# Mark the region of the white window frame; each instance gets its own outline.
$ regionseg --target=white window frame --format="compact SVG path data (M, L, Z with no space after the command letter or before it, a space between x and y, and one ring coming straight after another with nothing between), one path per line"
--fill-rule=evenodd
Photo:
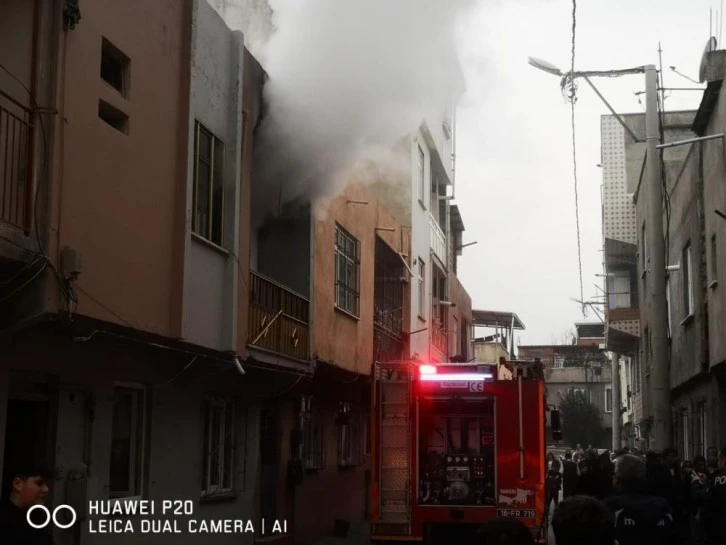
M192 231L194 235L221 248L224 248L225 226L225 196L226 191L225 174L225 156L226 152L224 142L199 121L195 119L194 130L192 212ZM209 176L207 180L200 180L200 162L207 163L200 157L200 138L202 134L210 138ZM206 225L200 224L201 219L197 205L202 185L207 186L208 196ZM214 227L218 217L219 227L219 233L215 234ZM218 189L220 193L218 203L215 193ZM217 164L218 159L221 164Z
M420 203L424 206L426 201L425 165L426 163L425 158L425 154L421 145L417 143L417 160L418 162L417 167L419 198Z
M688 242L683 249L683 256L682 273L684 296L685 317L690 317L695 313L693 279L692 258L692 247L690 242Z
M592 401L591 389L589 388L573 387L568 389L568 393L571 392L577 393L578 392L585 394L585 396L588 402Z
M427 306L426 289L426 262L419 256L418 261L418 315L421 320L426 320L426 310Z
M689 415L687 410L682 410L680 414L681 422L682 423L683 437L682 436L683 442L682 446L683 448L683 460L690 460L689 421Z
M147 416L148 407L146 386L138 383L122 382L115 382L114 387L114 406L117 390L121 390L134 392L131 420L132 434L130 440L130 451L129 476L130 482L136 481L130 490L124 491L115 491L111 489L111 481L109 472L109 497L112 501L131 500L137 500L142 499L145 493L146 453ZM109 464L114 463L110 456L113 451L114 429L114 408L112 404L111 419L111 447L109 455Z
M609 309L626 308L631 308L632 300L630 273L629 271L612 271L608 277L608 301ZM622 286L624 280L626 285Z
M713 287L718 283L718 265L717 258L718 260L717 239L715 232L711 237L710 242L711 253L710 268L710 286Z
M203 465L202 480L201 497L209 497L232 494L237 491L238 451L239 438L238 425L238 403L236 399L230 396L207 396L204 406ZM219 453L217 467L216 484L212 484L212 461L215 451ZM220 416L217 425L217 445L213 445L213 415L217 411ZM229 471L225 470L227 456L231 459Z
M604 394L604 413L612 413L614 405L613 406L612 386L606 386Z

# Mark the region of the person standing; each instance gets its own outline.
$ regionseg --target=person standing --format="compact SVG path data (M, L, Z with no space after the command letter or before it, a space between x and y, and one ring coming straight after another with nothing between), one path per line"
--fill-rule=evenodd
M42 529L38 529L31 526L28 521L28 513L31 507L44 504L47 499L49 491L50 471L38 464L27 463L12 472L9 494L0 505L0 543L10 545L53 545L53 539L50 530L52 524ZM34 512L30 515L32 519L37 513L39 520L35 524L45 522L45 513Z
M614 514L616 537L620 545L679 545L680 537L675 531L671 509L666 500L648 491L648 485L646 477L646 465L644 461L632 455L624 455L616 459L613 483L614 495L603 502Z
M726 448L721 450L718 460L718 469L711 475L707 502L703 510L705 531L712 543L717 544L726 543Z
M574 495L577 484L578 476L577 464L572 459L572 453L568 450L565 454L565 459L563 462L562 480L563 488L563 497L566 498Z

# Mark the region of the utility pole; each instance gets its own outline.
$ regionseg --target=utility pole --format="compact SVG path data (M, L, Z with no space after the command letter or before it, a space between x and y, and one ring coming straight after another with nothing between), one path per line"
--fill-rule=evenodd
M612 356L612 386L611 393L612 399L611 403L612 415L612 448L614 452L621 448L621 406L620 383L620 354L615 352Z
M648 299L646 309L649 318L652 350L651 377L651 388L653 415L653 450L660 451L671 446L671 417L669 363L667 338L666 291L665 273L666 269L663 224L663 195L660 153L657 147L660 143L659 118L657 103L657 73L655 65L645 65L646 89L646 165L647 181L646 220L645 227L650 258L650 262L645 264L647 271L645 276ZM650 339L642 338L647 348Z

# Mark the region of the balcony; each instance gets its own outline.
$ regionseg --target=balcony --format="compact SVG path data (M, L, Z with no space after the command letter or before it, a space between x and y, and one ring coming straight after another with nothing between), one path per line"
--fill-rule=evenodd
M434 323L432 330L432 345L440 352L445 355L447 355L448 344L447 339L447 333L444 327L438 323Z
M309 300L276 282L250 270L250 289L248 341L250 347L264 350L299 360L309 360L310 335L309 314L310 304Z
M429 212L430 236L430 246L436 256L440 262L441 266L446 270L448 261L447 256L447 243L445 234L432 214Z
M31 175L32 169L32 145L33 131L31 110L0 90L0 221L14 225L25 230L30 228L31 211L32 203Z

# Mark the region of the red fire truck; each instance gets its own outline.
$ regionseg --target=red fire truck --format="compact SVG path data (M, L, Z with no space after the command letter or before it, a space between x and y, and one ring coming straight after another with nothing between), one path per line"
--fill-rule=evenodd
M547 521L545 513L545 448L546 404L542 368L539 361L501 361L496 364L466 363L419 364L415 363L379 363L374 366L371 448L371 540L442 542L437 536L444 534L446 543L456 538L462 541L502 525L526 527L539 543L547 543Z

